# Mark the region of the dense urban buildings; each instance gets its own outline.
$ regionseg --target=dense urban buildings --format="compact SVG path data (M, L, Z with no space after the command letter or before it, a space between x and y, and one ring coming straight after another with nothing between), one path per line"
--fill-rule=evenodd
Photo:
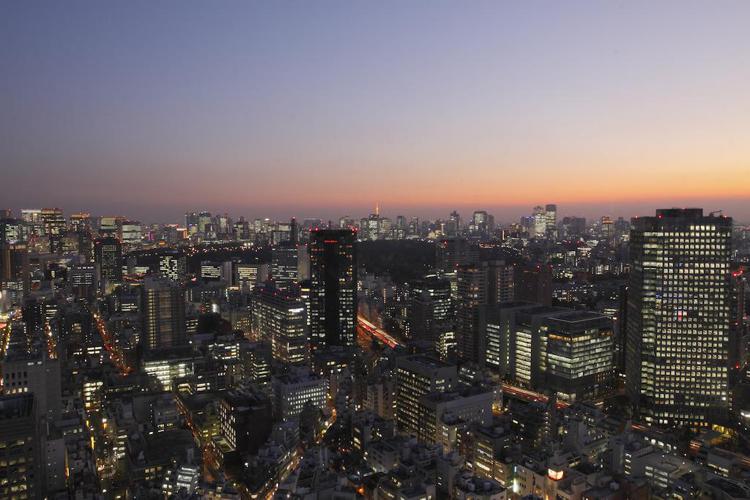
M750 500L750 125L750 2L554 2L340 2L60 2L3 2L0 22L0 500Z
M666 209L635 219L560 217L566 207L541 203L519 222L504 222L482 209L465 218L456 210L437 221L375 213L358 221L347 215L335 230L314 219L279 221L188 211L185 224L143 224L126 217L76 213L60 223L61 211L24 210L19 219L11 209L2 214L0 253L0 341L1 496L15 498L93 496L105 490L113 497L300 498L554 498L738 498L750 491L748 432L750 428L750 378L747 367L747 269L750 264L750 229L720 214L704 215L700 209Z

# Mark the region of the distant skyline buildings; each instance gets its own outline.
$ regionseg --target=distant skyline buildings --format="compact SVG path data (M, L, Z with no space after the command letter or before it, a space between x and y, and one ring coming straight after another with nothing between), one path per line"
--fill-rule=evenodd
M191 203L182 203L173 207L151 207L147 204L122 205L116 200L106 204L74 205L70 209L65 205L53 203L54 197L35 204L27 203L16 206L9 204L0 207L4 211L19 219L26 220L44 207L54 206L61 209L65 218L79 218L84 213L87 217L87 226L94 219L119 220L123 222L136 221L143 228L152 224L175 224L181 227L193 226L193 232L198 232L198 214L217 216L228 213L236 225L266 218L279 221L295 218L300 221L316 219L326 223L330 220L334 227L340 226L343 219L356 224L371 214L375 201L336 204L332 206L324 203L307 205L290 203L283 206L261 205L212 204L202 203L200 212L190 209ZM534 207L541 206L546 223L548 205L555 206L555 221L559 224L567 217L583 217L589 223L605 214L614 220L621 217L626 220L665 207L685 208L699 206L708 211L720 210L732 214L735 224L742 225L750 224L750 194L748 197L728 198L674 198L666 197L662 200L623 201L597 203L566 202L554 197L536 198L525 204L483 204L479 201L473 202L459 202L455 204L413 205L379 203L379 216L389 218L395 225L399 216L405 216L407 221L416 216L420 219L452 221L454 212L460 216L460 223L464 228L471 222L474 212L485 212L494 218L494 225L499 226L516 223L522 217L532 216Z

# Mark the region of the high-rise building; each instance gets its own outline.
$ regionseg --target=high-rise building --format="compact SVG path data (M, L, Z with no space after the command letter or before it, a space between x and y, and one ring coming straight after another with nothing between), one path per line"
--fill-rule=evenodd
M22 220L9 217L0 218L0 243L13 243L25 241L28 231L28 229Z
M104 237L96 240L94 246L94 254L95 262L99 267L101 279L103 283L112 282L118 282L122 280L122 246L119 240L113 237Z
M448 392L457 385L457 369L455 365L447 364L438 360L421 355L414 355L396 358L396 421L399 428L408 434L416 436L420 434L420 424L422 411L420 406L422 397L432 392Z
M488 237L494 229L494 216L493 216L482 210L483 211L474 211L471 222L469 225L469 233L476 236L483 237Z
M61 209L57 208L43 208L40 214L40 218L43 226L44 234L49 238L49 247L51 253L62 253L62 239L66 229L66 221Z
M613 388L614 378L614 340L612 320L599 313L546 306L525 302L508 302L495 307L487 307L483 312L483 327L488 338L487 365L497 371L499 375L517 385L540 391L549 391L558 399L570 402L597 397Z
M158 274L173 281L178 281L183 280L186 276L187 269L186 266L186 256L178 250L171 250L161 253L158 258L159 270Z
M581 237L585 234L586 228L586 219L581 217L569 216L562 219L562 236L566 238L573 239Z
M536 206L533 210L531 232L530 236L533 238L543 238L546 236L547 226L547 213L544 207L540 206Z
M122 224L125 220L125 217L121 216L104 216L99 218L99 225L98 230L100 237L104 238L107 237L120 238L122 234Z
M39 479L44 468L39 462L39 436L34 408L34 395L27 393L0 396L0 478L0 497L5 498L30 499L41 497L40 484Z
M298 249L296 241L284 241L276 245L272 249L271 277L277 288L285 290L293 287L299 281L298 266Z
M356 232L351 229L320 229L311 231L309 248L311 280L310 300L311 314L311 339L314 345L354 345L357 316L357 281Z
M462 238L448 238L439 241L436 247L436 259L438 269L445 272L453 272L461 265L465 265L477 262L479 258L479 250L477 246Z
M514 296L515 300L533 302L545 305L550 305L552 301L552 271L549 265L520 265L515 266L514 279Z
M730 351L732 292L730 265L732 219L721 216L704 216L702 209L658 209L655 217L633 218L630 240L631 269L628 292L626 373L628 393L636 411L649 423L668 425L702 425L720 421L729 408L729 363L733 357Z
M186 344L185 299L185 291L179 284L166 279L147 278L143 284L141 302L142 326L143 343L148 350L177 347Z
M30 285L30 276L28 252L26 244L20 243L12 243L14 244L0 242L0 291L8 291L14 302L21 303L24 296L28 293Z
M305 364L309 358L309 352L307 318L305 305L299 298L293 297L284 291L268 287L259 287L253 292L252 301L252 312L253 336L271 344L274 359L289 364Z
M96 297L97 285L98 278L96 266L92 264L80 264L71 266L68 272L68 282L72 294L77 298L86 300L90 302Z
M419 340L437 341L441 333L453 330L454 310L450 280L433 276L411 283L409 310L409 337Z
M459 357L465 361L470 361L483 366L486 360L486 338L480 327L480 312L482 307L507 301L514 300L514 267L501 261L484 261L477 264L460 266L458 270L458 294L456 306L456 338Z
M230 449L239 453L255 453L268 437L272 428L272 405L268 396L259 391L252 390L245 388L244 390L230 391L223 395L219 401L218 408L218 413L221 435L226 441Z
M142 235L142 226L139 221L123 220L121 227L121 233L122 243L124 244L133 246L141 243Z
M546 358L543 363L546 374L544 388L554 393L557 399L572 402L577 400L595 397L613 388L614 376L614 334L611 319L603 315L587 311L570 311L549 318L546 322Z
M78 232L89 232L91 229L91 216L89 213L81 212L71 214L69 220L71 229Z
M545 208L545 219L546 225L545 230L547 238L555 239L557 236L557 206L554 204L547 204Z

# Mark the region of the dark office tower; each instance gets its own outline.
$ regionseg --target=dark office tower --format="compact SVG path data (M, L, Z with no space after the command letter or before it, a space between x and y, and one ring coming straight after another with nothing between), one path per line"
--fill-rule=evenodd
M121 243L117 238L111 237L96 239L94 247L94 254L95 262L99 267L100 273L100 277L103 283L108 282L118 282L122 280L122 247Z
M731 247L732 218L704 216L702 209L659 209L654 217L633 218L630 240L631 268L628 295L626 373L628 394L637 413L649 423L667 425L704 425L721 421L729 406L729 364L734 355L730 351L732 292L732 277L729 266Z
M20 303L25 295L29 291L30 281L29 261L27 247L25 244L19 243L12 244L0 242L0 291L7 291L15 303Z
M627 328L628 315L627 314L628 290L627 285L622 285L619 289L618 306L617 315L615 319L614 330L615 358L615 369L617 377L624 377L626 362L626 350Z
M356 231L349 229L320 229L311 231L309 248L311 280L310 302L311 306L311 339L314 345L354 345L357 310L357 284Z
M748 277L744 267L741 267L732 271L732 299L730 311L730 365L734 371L733 375L738 375L743 372L747 363L745 339L744 336L744 319L746 310L745 306L748 286Z
M39 476L42 469L38 461L38 451L39 445L34 406L34 396L28 392L24 394L6 395L0 396L0 478L0 497L7 498L29 499L40 497L39 484Z
M160 279L148 278L143 283L141 303L143 346L150 350L177 347L186 344L185 299L185 291L179 284L165 278Z
M579 217L564 217L562 221L562 237L570 239L575 239L581 237L585 234L586 226L586 219Z
M465 239L461 238L450 238L439 241L436 252L437 268L445 272L454 272L458 266L470 264L478 261L479 257L479 250L477 246L472 244Z
M485 261L483 262L459 267L457 275L458 291L456 310L456 338L459 357L463 360L473 362L483 366L486 361L486 338L481 327L480 314L483 306L498 304L502 302L513 300L514 295L513 284L513 266L507 265L501 261Z
M92 303L96 296L97 286L97 275L96 266L92 264L80 264L71 266L68 271L68 284L72 295L78 299L87 301L88 303Z
M440 335L453 329L454 309L451 294L451 285L450 280L431 276L411 284L409 308L409 337L418 340L436 341Z
M516 266L514 279L515 295L516 300L538 303L544 305L550 305L552 300L552 275L551 268L546 265L529 265L525 266Z

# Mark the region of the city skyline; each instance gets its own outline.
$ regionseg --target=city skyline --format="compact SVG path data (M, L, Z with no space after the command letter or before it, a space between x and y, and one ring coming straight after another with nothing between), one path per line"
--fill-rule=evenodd
M537 203L555 202L572 214L630 216L664 206L700 206L732 212L738 222L750 220L749 96L750 66L736 63L750 57L743 12L750 8L745 2L723 2L724 8L696 3L560 4L544 3L518 5L477 2L469 8L449 3L368 5L327 2L323 5L254 4L208 7L196 3L105 5L82 2L63 6L43 2L7 5L2 19L0 64L5 68L0 103L5 111L0 131L4 181L15 188L4 193L4 204L17 209L52 204L68 211L110 211L154 222L176 219L189 206L260 216L326 218L352 211L367 214L376 201L390 214L405 213L434 217L451 210L490 209L501 219L513 220Z

